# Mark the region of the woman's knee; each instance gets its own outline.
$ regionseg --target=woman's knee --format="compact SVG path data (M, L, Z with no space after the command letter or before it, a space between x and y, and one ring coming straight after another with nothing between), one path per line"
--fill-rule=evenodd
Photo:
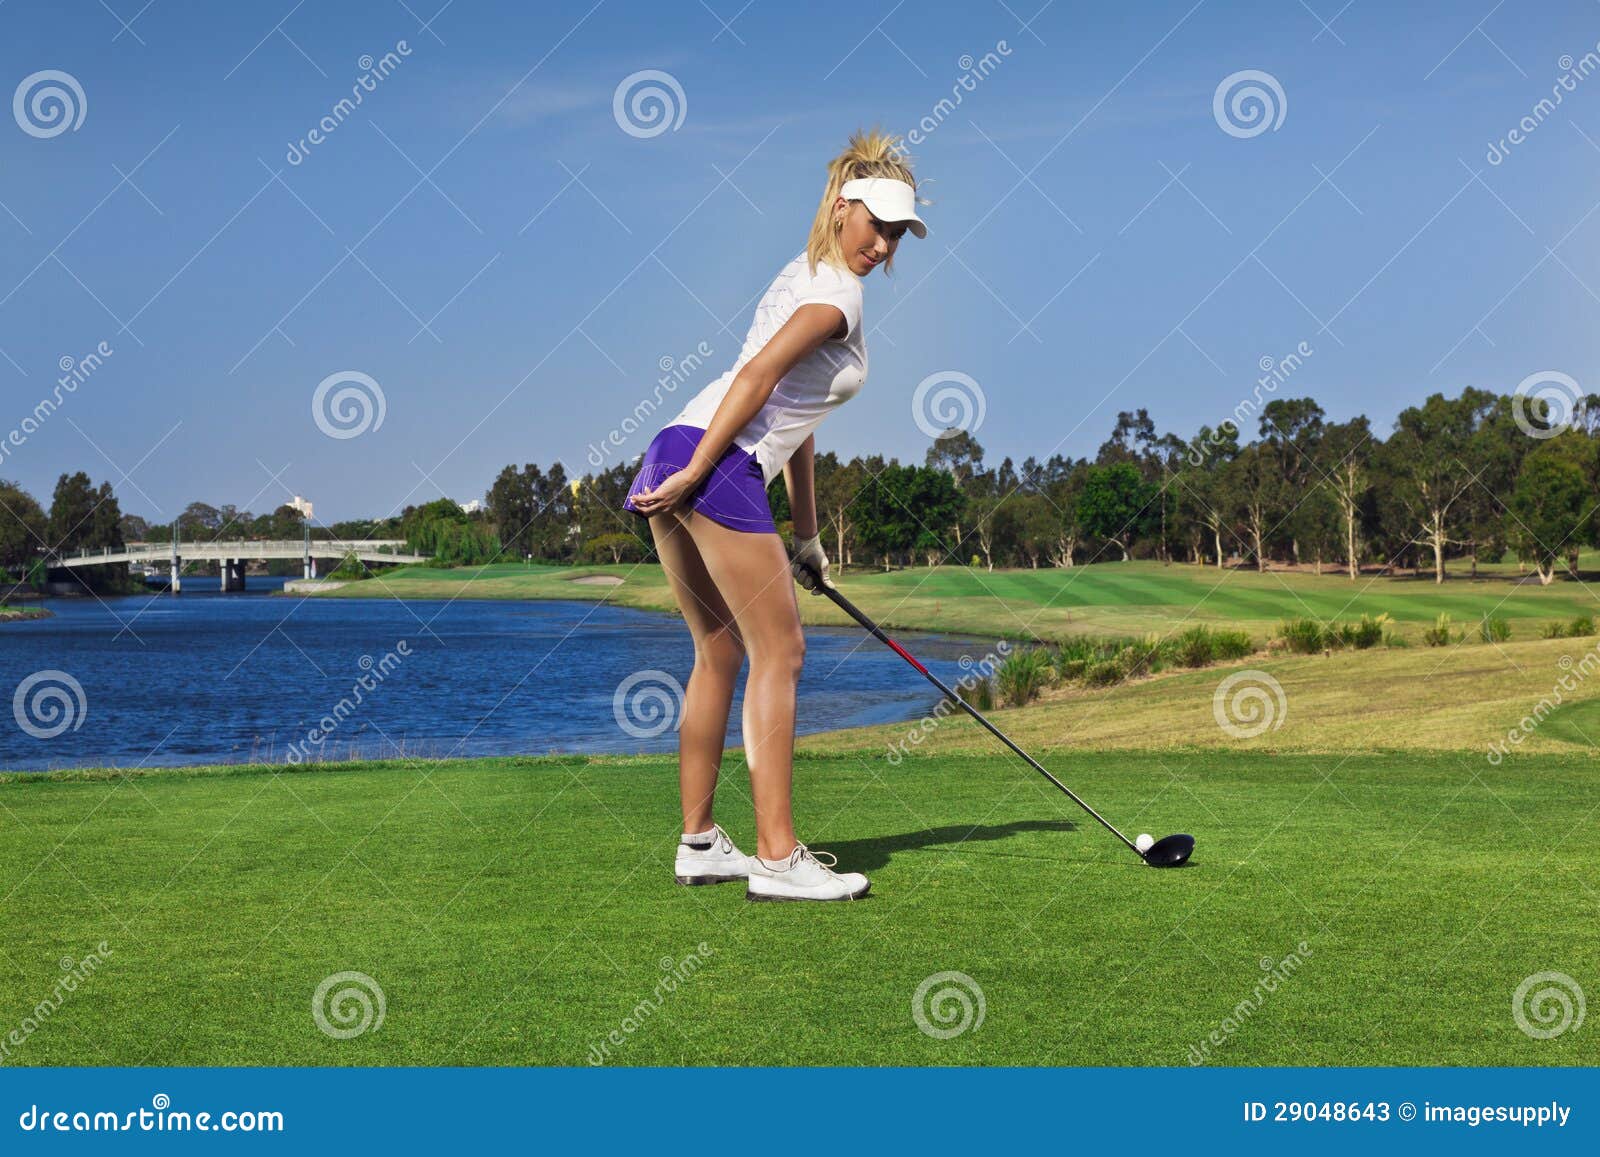
M731 680L736 677L745 659L745 649L735 630L724 627L712 631L695 642L696 666L702 665Z
M763 639L759 646L753 644L750 649L752 672L759 668L765 672L783 672L798 681L803 666L806 648L804 635L797 623L792 631L787 631L777 636Z

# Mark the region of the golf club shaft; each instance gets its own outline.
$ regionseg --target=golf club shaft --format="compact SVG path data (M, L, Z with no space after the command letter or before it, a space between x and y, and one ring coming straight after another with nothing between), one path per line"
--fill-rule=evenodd
M826 595L870 633L891 648L983 726L1137 854L1142 855L1137 846L1086 802L1014 742L882 630L837 590L818 581L819 587Z

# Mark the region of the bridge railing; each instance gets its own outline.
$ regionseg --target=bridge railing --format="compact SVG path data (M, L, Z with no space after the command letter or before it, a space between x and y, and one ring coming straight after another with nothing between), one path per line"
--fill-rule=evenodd
M220 539L177 543L175 552L182 556L191 556L202 553L242 558L259 557L254 552L268 550L303 554L307 545L303 539L278 540ZM89 551L71 555L52 554L47 556L47 565L57 565L124 554L141 554L153 557L172 554L174 548L171 542L136 541L127 543L122 548L104 547L98 552ZM392 553L411 554L404 539L337 540L311 539L310 552L317 555L358 551L386 552L384 548L393 548Z

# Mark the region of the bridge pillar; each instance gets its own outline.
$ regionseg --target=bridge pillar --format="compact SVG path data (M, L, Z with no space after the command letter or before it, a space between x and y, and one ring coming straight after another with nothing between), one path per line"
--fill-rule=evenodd
M233 592L245 590L245 559L224 559L221 564L222 586L223 592Z
M181 561L177 551L176 543L174 542L170 558L170 574L169 591L173 594L181 594Z

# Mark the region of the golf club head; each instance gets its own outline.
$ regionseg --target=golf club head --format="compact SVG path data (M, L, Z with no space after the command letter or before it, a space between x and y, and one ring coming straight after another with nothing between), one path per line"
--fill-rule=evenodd
M1159 840L1142 854L1149 867L1174 867L1183 865L1191 856L1195 842L1194 837L1187 834L1173 834Z

